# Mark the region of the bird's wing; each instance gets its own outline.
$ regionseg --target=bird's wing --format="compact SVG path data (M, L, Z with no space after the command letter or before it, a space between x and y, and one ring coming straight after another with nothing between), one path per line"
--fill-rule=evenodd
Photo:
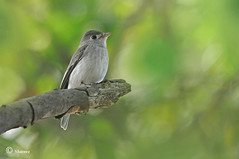
M72 57L72 58L65 73L61 82L60 89L67 89L69 81L70 76L72 72L76 66L82 58L84 55L84 53L86 49L88 46L89 45L85 45L81 47L77 49L77 50Z

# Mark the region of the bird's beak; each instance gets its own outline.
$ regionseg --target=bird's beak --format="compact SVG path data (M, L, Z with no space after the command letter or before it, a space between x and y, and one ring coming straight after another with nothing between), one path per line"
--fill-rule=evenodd
M110 32L106 33L104 33L103 37L105 38L109 37L112 33Z

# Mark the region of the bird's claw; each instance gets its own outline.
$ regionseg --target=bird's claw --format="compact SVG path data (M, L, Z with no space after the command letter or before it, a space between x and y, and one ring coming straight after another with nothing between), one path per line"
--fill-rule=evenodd
M82 82L81 85L81 87L85 87L88 88L92 86L90 84L86 84Z
M84 115L88 114L86 113L89 112L89 109L86 109L79 112L76 112L77 115L81 115L83 112Z

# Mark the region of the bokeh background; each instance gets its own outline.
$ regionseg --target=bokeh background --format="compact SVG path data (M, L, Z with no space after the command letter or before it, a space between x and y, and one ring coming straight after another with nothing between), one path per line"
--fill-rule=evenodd
M36 95L58 88L62 77L71 57L77 48L83 33L91 29L95 29L113 33L107 43L110 59L109 71L107 75L108 79L123 78L132 85L132 92L124 97L116 104L110 108L92 111L85 116L72 115L67 132L59 128L59 121L55 119L49 119L41 121L25 129L21 128L10 131L0 136L0 158L19 158L50 159L54 158L63 159L67 158L88 159L143 159L147 158L154 159L239 159L239 153L239 63L239 32L239 0L93 0L0 0L0 104L6 104L22 98ZM8 154L4 151L8 146L20 150L28 150L31 154Z

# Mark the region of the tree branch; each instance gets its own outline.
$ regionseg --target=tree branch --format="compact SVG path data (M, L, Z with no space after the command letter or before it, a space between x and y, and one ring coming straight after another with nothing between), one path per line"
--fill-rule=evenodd
M67 113L71 114L75 113L86 112L90 109L94 109L99 107L110 106L118 101L119 97L124 95L131 91L131 86L123 80L107 80L101 83L97 84L92 84L88 87L85 86L80 88L74 89L64 89L54 90L46 93L31 97L22 99L13 103L6 105L2 105L0 108L0 134L4 132L13 128L21 127L25 127L30 124L34 124L34 122L47 118L56 117L60 117Z

